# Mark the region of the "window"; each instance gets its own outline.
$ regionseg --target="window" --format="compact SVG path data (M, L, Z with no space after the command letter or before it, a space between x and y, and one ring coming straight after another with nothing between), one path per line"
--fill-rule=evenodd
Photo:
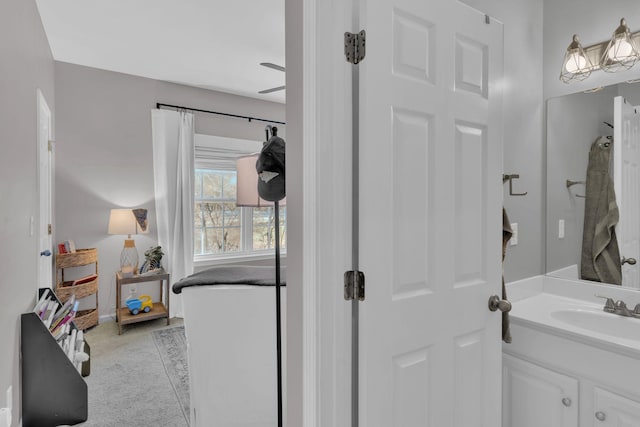
M236 187L237 181L235 167L235 158L260 150L261 142L247 141L201 135L196 135L196 165L194 187L194 255L196 261L226 257L266 254L275 247L275 227L274 208L262 208L236 207ZM286 207L279 207L281 248L286 248Z

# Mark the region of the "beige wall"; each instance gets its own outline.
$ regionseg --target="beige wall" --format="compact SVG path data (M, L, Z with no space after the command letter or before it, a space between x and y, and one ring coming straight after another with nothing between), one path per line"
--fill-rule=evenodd
M56 161L56 193L55 210L58 241L69 239L74 240L77 247L97 247L99 256L99 300L101 316L113 314L115 304L115 273L119 268L119 259L124 237L107 235L109 210L118 207L141 207L149 209L150 233L134 237L141 259L145 249L157 243L153 175L151 129L151 111L158 102L163 103L284 121L284 105L118 73L65 63L55 62L57 132ZM197 133L263 141L265 123L196 113L195 124ZM150 286L138 286L138 293L150 291L154 288Z
M54 104L54 69L52 56L34 0L1 0L0 8L0 145L2 149L0 161L0 293L2 304L0 315L3 337L0 347L0 407L5 407L5 390L13 384L13 419L16 426L19 416L19 328L20 314L33 308L37 285L38 248L37 237L29 234L29 219L38 217L36 146L37 137L36 90L41 89L52 111Z

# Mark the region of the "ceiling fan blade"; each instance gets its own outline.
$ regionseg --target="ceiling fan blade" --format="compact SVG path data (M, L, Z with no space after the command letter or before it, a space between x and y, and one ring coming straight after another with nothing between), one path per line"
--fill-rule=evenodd
M260 94L267 94L269 93L278 91L286 89L285 88L285 86L278 86L280 87L276 87L264 90L257 92Z
M259 64L268 68L274 69L280 71L285 72L285 67L271 63L267 62L264 62Z

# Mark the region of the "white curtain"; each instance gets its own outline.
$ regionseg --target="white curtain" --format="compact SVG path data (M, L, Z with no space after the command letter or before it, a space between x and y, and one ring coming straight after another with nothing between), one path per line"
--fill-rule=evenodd
M172 284L193 273L193 255L194 163L194 117L192 113L157 109L152 111L152 129L155 195L159 245L164 249L163 265L171 275ZM170 316L183 317L183 311L181 295L171 293Z

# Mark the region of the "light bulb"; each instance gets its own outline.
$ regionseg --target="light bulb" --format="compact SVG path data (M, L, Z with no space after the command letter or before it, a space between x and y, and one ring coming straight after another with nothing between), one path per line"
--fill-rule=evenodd
M577 51L569 55L565 64L565 68L567 72L571 73L575 73L584 71L585 65L586 67L587 62L586 58Z
M608 51L608 56L610 60L615 61L622 61L628 58L631 54L633 49L630 43L624 38L618 38L613 44Z

